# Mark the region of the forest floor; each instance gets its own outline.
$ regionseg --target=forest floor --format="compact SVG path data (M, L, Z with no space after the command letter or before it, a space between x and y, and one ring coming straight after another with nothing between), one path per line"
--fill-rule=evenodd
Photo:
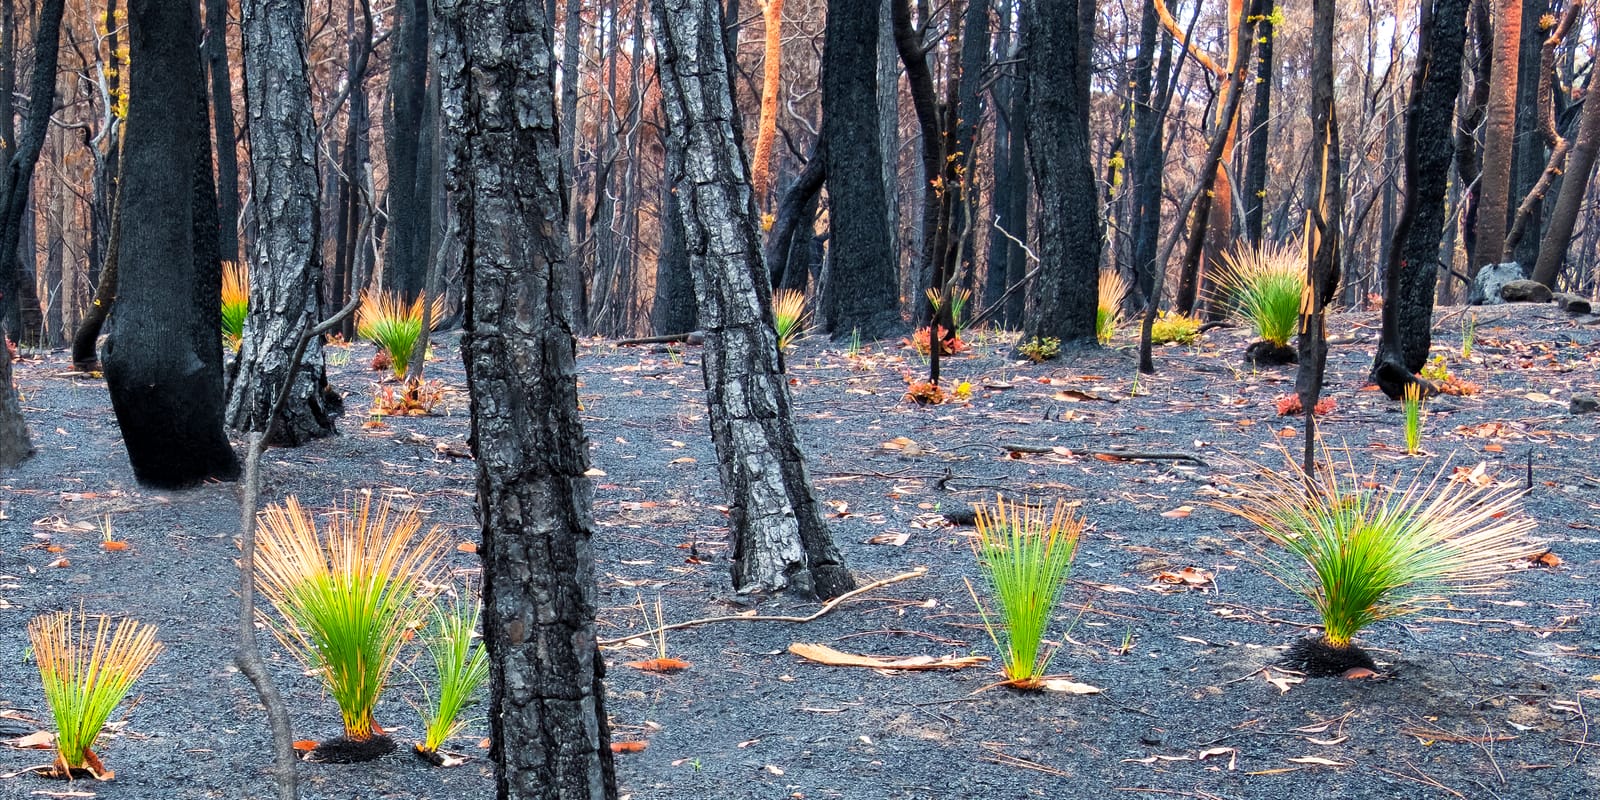
M1135 355L1125 346L1036 365L1011 361L1002 336L975 334L972 353L945 360L947 382L971 381L971 402L923 408L906 403L904 374L925 371L923 359L890 341L850 354L818 338L799 343L789 358L793 395L814 481L843 554L862 584L926 567L926 574L869 591L810 623L720 622L671 632L666 651L693 666L666 676L625 665L655 656L654 643L636 639L605 649L613 736L649 746L616 756L622 795L636 799L1003 800L1028 797L1361 798L1591 798L1600 774L1600 465L1600 415L1569 415L1569 395L1600 390L1600 324L1544 306L1440 310L1436 351L1480 393L1429 403L1421 458L1404 456L1399 406L1363 386L1379 324L1372 313L1334 319L1324 441L1370 480L1392 484L1454 468L1532 488L1524 501L1552 555L1510 573L1505 593L1461 598L1423 614L1375 625L1359 637L1381 665L1377 679L1304 679L1273 666L1285 646L1313 629L1310 609L1256 566L1250 530L1217 508L1260 463L1276 469L1303 423L1277 415L1276 399L1292 391L1292 370L1241 367L1245 331L1213 330L1197 346L1160 348L1157 375L1135 378ZM48 726L24 627L37 613L81 607L156 623L167 648L99 750L115 780L67 784L16 771L50 760L46 751L0 748L0 797L61 796L171 800L269 797L268 728L248 684L231 665L238 505L233 485L156 493L134 484L101 381L68 375L66 354L51 351L19 363L18 378L39 456L0 480L0 740ZM725 519L701 385L699 351L580 342L581 394L594 465L601 636L620 639L645 628L659 597L669 623L723 614L812 614L819 606L778 597L752 609L729 589ZM822 666L787 652L797 641L879 656L995 655L964 581L979 582L968 529L942 518L1000 493L1074 503L1090 522L1050 638L1063 644L1051 667L1102 692L1025 694L998 687L992 663L951 671L910 672ZM443 413L364 428L377 376L365 369L372 348L332 349L331 381L348 395L342 437L266 454L264 497L325 509L357 489L388 489L414 501L458 543L476 539L464 379L453 335L438 344L429 372L451 389ZM432 769L404 752L362 765L301 764L304 798L484 798L493 792L480 718L452 745L469 757L458 769ZM276 643L262 639L300 737L324 738L338 732L335 707ZM417 736L417 682L400 670L378 720L403 740ZM1191 452L1202 464L1095 457L1088 450ZM1477 315L1474 355L1460 358L1461 321ZM452 549L450 566L469 579L477 556ZM106 517L126 551L99 547ZM1056 449L1012 458L1010 444Z

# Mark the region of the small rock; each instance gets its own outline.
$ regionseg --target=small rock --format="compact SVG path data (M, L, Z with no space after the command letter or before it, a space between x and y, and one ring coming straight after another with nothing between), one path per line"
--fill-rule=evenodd
M1579 295L1566 292L1554 293L1554 299L1562 310L1574 314L1589 314L1593 310L1590 300Z
M1519 265L1513 262L1482 266L1475 277L1468 301L1472 305L1493 305L1503 303L1501 288L1512 281L1520 280L1525 277Z
M1600 412L1600 398L1592 394L1573 394L1569 402L1569 410L1572 415L1586 414Z
M1551 301L1553 296L1549 288L1535 281L1519 279L1505 283L1500 290L1500 296L1507 302L1546 303Z
M1162 736L1157 731L1149 731L1142 735L1139 740L1143 744L1149 746L1158 746L1162 744L1163 740Z

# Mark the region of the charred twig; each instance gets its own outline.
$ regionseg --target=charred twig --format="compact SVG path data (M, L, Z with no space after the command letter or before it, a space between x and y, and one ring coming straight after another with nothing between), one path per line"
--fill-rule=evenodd
M1211 466L1203 458L1191 453L1175 451L1151 451L1129 450L1120 448L1102 449L1087 448L1083 449L1064 448L1074 455L1103 456L1122 460L1173 461L1184 461L1207 467ZM1056 447L1015 443L1000 444L1000 447L1012 453L1047 454L1058 452Z

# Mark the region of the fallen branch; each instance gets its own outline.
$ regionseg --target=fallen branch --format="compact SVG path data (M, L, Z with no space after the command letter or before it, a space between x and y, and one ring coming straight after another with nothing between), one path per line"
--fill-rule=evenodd
M648 344L687 343L693 345L703 344L704 334L700 331L689 332L618 340L615 344L619 346L628 346Z
M1062 449L1066 449L1073 455L1100 456L1124 460L1139 460L1158 461L1165 460L1190 462L1205 467L1211 466L1203 458L1191 453L1175 451L1149 451L1127 450L1118 448L1108 449L1078 449L1013 443L999 445L1004 449L1012 453L1043 454L1055 453Z
M755 616L725 615L692 620L664 625L645 631L614 638L600 640L597 644L602 647L622 643L633 639L655 636L668 631L720 622L776 622L807 623L824 616L846 601L878 588L925 575L927 567L919 567L911 571L865 585L830 600L816 612L807 616Z

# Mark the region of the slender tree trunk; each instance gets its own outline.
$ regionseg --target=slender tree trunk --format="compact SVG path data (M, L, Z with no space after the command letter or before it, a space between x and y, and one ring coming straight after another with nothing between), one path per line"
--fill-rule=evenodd
M1095 342L1096 289L1102 233L1089 149L1089 86L1094 7L1092 0L1028 0L1022 28L1027 78L1028 150L1041 204L1039 255L1041 264L1036 303L1025 323L1024 338L1045 337L1089 344Z
M1552 288L1557 288L1579 214L1588 195L1588 189L1600 148L1600 97L1592 87L1585 101L1579 129L1568 155L1561 183L1533 274L1533 279ZM1597 33L1596 47L1600 47L1600 33ZM1591 76L1591 86L1600 87Z
M880 21L878 3L859 0L830 0L827 18L822 68L823 138L851 145L825 148L832 238L827 292L823 300L825 326L837 340L857 332L864 341L889 337L901 327L894 256L886 223L888 206L882 177L885 154L879 151L879 137L861 133L877 131L876 51Z
M1501 256L1506 238L1511 190L1511 174L1515 128L1519 54L1521 44L1522 0L1494 0L1496 12L1493 55L1485 130L1476 232L1476 245L1469 276L1474 278L1482 265L1495 263Z
M1547 29L1541 26L1541 19L1563 10L1552 7L1552 0L1522 0L1522 9L1517 102L1513 149L1511 190L1508 195L1509 227L1501 261L1516 261L1529 274L1536 263L1542 224L1544 192L1539 190L1546 164L1556 143L1541 134L1542 121L1554 104L1540 87L1554 72L1553 60L1547 68L1542 65L1541 50L1547 38ZM1531 222L1533 236L1512 236L1518 217L1525 217L1524 228ZM1567 12L1582 4L1582 0L1567 5ZM1523 204L1530 206L1526 215L1519 206Z
M1462 53L1465 41L1465 20L1470 0L1426 0L1420 5L1419 46L1405 118L1405 198L1386 266L1381 337L1371 376L1390 397L1398 397L1426 361L1430 352L1433 304L1441 234L1446 225L1445 192L1456 145L1449 125L1461 90Z
M387 125L388 211L382 281L384 289L398 293L408 302L423 291L428 272L432 216L430 210L433 184L430 172L432 157L427 148L426 120L429 31L428 0L397 0L394 7L397 18L392 47Z
M579 414L568 291L564 288L565 224L549 23L540 4L494 0L434 0L439 26L434 40L439 66L448 192L462 226L468 287L467 331L462 348L469 383L483 566L484 636L490 659L490 740L498 800L616 800L617 794L605 705L604 664L596 646L596 594L587 445Z
M267 431L274 403L293 366L290 360L302 332L320 322L321 277L318 155L303 31L306 11L303 0L242 0L242 34L248 122L251 138L252 207L257 225L251 261L250 307L228 397L226 416L229 426L242 431ZM306 347L270 443L296 446L308 440L334 434L335 394L327 391L320 337L313 337Z
M791 264L790 259L797 249L794 245L799 238L808 243L811 237L811 224L815 211L815 201L826 179L826 143L819 140L804 168L788 188L779 204L772 228L768 235L766 250L767 269L772 285L776 287L792 288L798 277L809 268L806 264ZM799 283L804 286L803 278Z
M1460 216L1461 239L1467 258L1468 271L1476 263L1477 239L1476 223L1481 195L1482 149L1476 134L1485 121L1490 90L1490 72L1493 59L1493 33L1488 0L1473 0L1469 11L1475 43L1475 52L1472 90L1467 97L1465 107L1459 112L1456 134L1456 167L1464 192L1463 207ZM1451 284L1446 282L1446 292Z
M712 434L730 508L730 528L734 543L733 583L739 591L788 591L803 596L835 597L855 586L827 529L814 496L794 425L789 395L772 325L770 298L746 164L731 125L733 94L721 38L721 5L693 0L653 0L660 79L669 135L680 143L670 149L669 172L681 188L681 210L706 337L703 360ZM875 35L865 35L862 64L870 65ZM878 185L876 168L862 171L871 185ZM862 3L863 15L876 16L876 3ZM857 140L870 148L877 139L868 135ZM882 235L880 217L869 226Z
M781 90L782 50L782 25L784 0L763 0L764 38L763 77L757 140L752 160L752 182L758 208L765 207L770 180L772 151L776 136L776 122L778 111L778 95Z
M877 85L877 132L882 163L882 179L887 212L885 217L890 253L890 273L897 281L903 278L901 238L901 206L899 173L900 129L900 65L892 25L883 22L892 19L892 8L896 0L879 0L878 35L876 51ZM809 253L814 236L804 243L796 242L796 248ZM814 208L818 203L814 202L809 205ZM795 283L799 276L789 282Z
M1255 93L1247 149L1247 166L1244 180L1245 200L1245 234L1251 246L1260 247L1262 243L1264 209L1266 205L1266 187L1272 86L1274 75L1273 59L1274 31L1273 19L1274 3L1270 0L1255 0L1251 13L1256 18L1255 37L1257 44L1257 63Z
M216 235L217 211L206 110L204 73L198 54L198 20L190 7L161 0L133 0L130 4L130 98L124 154L124 225L119 244L119 310L103 352L104 374L135 476L142 484L163 488L185 487L210 479L234 480L240 465L224 432L221 349L219 345L221 272Z
M1335 0L1312 0L1311 59L1311 167L1306 178L1305 220L1302 237L1308 260L1305 297L1299 321L1296 390L1304 410L1306 424L1303 454L1303 469L1305 475L1313 475L1317 436L1315 407L1322 389L1327 353L1325 308L1332 299L1340 278L1340 228L1344 210L1343 181L1334 90L1334 55Z
M230 71L227 55L227 24L228 0L205 0L205 29L202 49L210 77L211 99L214 124L217 178L218 218L218 237L220 257L226 261L238 261L240 254L240 240L238 228L240 209L239 176Z
M113 201L112 216L106 247L107 257L101 270L92 301L74 336L72 346L72 362L75 369L86 372L101 370L96 354L99 335L115 301L118 275L117 249L119 245L121 205L119 198Z
M658 252L655 293L652 317L655 335L686 334L699 328L699 316L680 209L679 188L664 169L662 183L662 197L658 222L661 238Z
M1555 93L1552 83L1555 76L1555 52L1576 24L1583 7L1582 0L1575 0L1567 8L1544 43L1535 61L1538 65L1532 77L1536 87L1531 105L1536 112L1535 131L1529 132L1529 139L1535 133L1549 151L1549 162L1533 169L1519 163L1517 188L1522 200L1515 210L1511 227L1506 238L1502 260L1514 260L1523 265L1532 265L1537 262L1539 248L1536 242L1529 246L1528 241L1538 239L1545 196L1564 170L1572 142L1559 133L1555 112ZM1526 153L1543 151L1532 142L1521 142L1519 152L1519 162Z

